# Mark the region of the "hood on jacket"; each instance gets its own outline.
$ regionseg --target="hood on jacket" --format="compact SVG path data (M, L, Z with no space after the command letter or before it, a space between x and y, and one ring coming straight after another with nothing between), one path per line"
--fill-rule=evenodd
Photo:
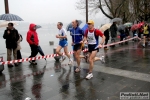
M32 23L31 23L29 27L29 30L33 31L37 30L35 28L36 25Z

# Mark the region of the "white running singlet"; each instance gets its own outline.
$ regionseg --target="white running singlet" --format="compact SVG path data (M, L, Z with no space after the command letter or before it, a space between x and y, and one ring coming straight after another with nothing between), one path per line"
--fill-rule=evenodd
M94 30L91 34L88 30L87 38L88 42L88 44L97 44L97 41L95 37L95 33L93 32L95 32Z

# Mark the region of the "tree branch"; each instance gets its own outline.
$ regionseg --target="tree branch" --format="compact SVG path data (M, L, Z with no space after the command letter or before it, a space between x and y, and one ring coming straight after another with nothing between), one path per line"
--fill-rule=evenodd
M119 7L121 10L120 6L121 8L123 4L124 4L125 0L122 0L122 1L119 5L115 10L115 16L117 12L118 9L119 11Z
M101 0L99 0L100 6L99 7L103 14L107 17L111 19L113 19L113 17L109 16L104 10L102 7Z

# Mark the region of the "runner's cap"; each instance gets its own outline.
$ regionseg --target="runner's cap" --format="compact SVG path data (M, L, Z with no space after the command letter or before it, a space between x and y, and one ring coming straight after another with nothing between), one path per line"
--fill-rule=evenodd
M94 21L93 20L89 20L88 23L89 24L90 24L94 25Z

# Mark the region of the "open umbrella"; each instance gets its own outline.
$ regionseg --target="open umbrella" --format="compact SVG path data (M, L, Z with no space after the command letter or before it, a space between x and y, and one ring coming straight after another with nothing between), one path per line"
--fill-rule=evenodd
M144 25L144 22L142 22L138 24L138 28L139 28Z
M38 25L36 25L36 29L42 28L42 26Z
M8 27L8 23L10 23L10 22L14 24L15 25L19 25L15 22L11 21L2 21L4 22L0 22L0 28L3 27Z
M38 46L38 51L40 54L40 55L44 56L45 55L41 47L42 46Z
M109 29L112 24L110 23L104 25L99 29L103 32L108 29Z
M122 22L122 19L120 18L116 18L112 19L112 22Z
M125 25L119 25L118 27L118 31L123 30L125 29Z
M88 28L88 24L85 24L82 28L82 29L84 32L85 34L85 32Z
M72 22L68 24L66 28L67 31L71 31L69 30L72 29ZM78 20L79 25L83 22L80 20Z
M124 24L125 26L130 27L134 24L130 22L128 22Z
M24 20L17 15L13 14L3 14L1 15L0 16L0 20L13 21L22 21Z
M137 30L139 26L138 24L134 24L131 28L132 31Z

